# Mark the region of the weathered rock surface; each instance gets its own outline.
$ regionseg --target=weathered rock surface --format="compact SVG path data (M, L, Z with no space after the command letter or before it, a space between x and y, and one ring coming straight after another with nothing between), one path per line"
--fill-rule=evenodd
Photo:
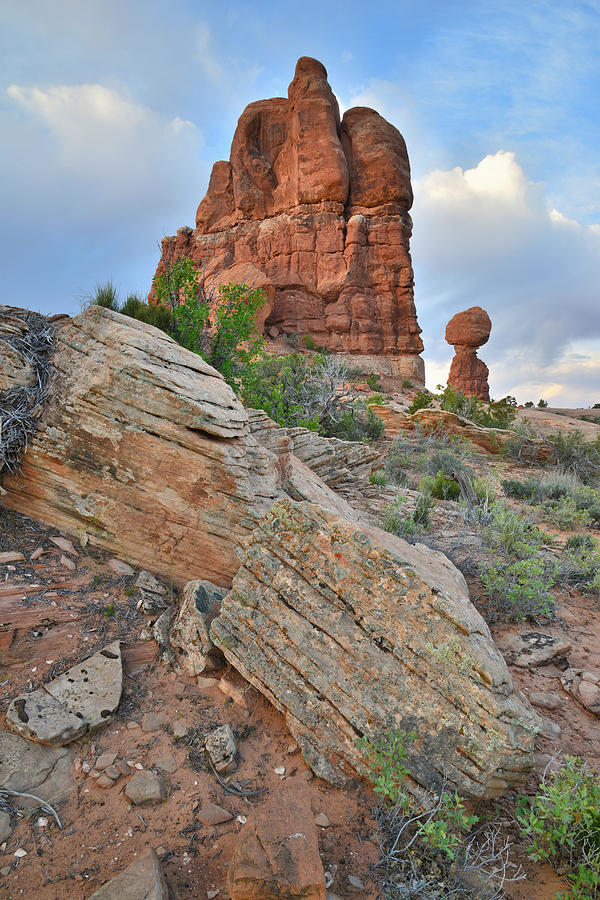
M600 717L600 673L569 668L564 673L561 679L564 688L582 705L590 712Z
M68 798L74 788L71 751L67 748L44 746L29 741L17 734L6 731L0 731L0 789L30 793L50 802L54 806ZM39 805L36 801L26 798L12 798L16 807L29 809Z
M122 686L122 661L119 641L116 641L34 692L24 694L12 700L7 711L6 722L11 729L38 743L55 746L62 746L76 739L85 731L95 731L109 724L120 701Z
M278 456L284 448L291 452L322 479L332 489L337 490L366 482L377 464L380 455L378 450L371 445L359 442L344 441L336 438L326 438L303 427L285 428L280 426L261 410L248 409L249 423L252 434L256 437L260 444L271 450Z
M195 576L226 587L239 566L234 547L273 502L290 491L295 498L312 500L351 516L348 505L288 451L277 458L249 433L247 413L218 372L155 328L95 305L61 327L56 336L54 357L55 387L39 430L22 459L22 475L4 478L3 505L82 537L182 586ZM166 595L140 583L144 601L155 611L167 605Z
M161 869L160 863L154 850L150 850L149 852L135 860L127 869L112 879L93 894L88 900L169 900L169 891Z
M228 884L232 900L275 900L301 898L309 900L325 900L325 876L319 852L318 836L309 803L304 795L293 785L284 785L275 796L256 806L249 821L240 834L228 871Z
M0 394L11 389L32 384L35 379L34 368L18 347L19 342L26 338L28 330L27 323L17 313L22 314L23 311L13 307L0 305ZM14 342L18 346L13 346Z
M413 546L375 528L364 528L310 505L278 501L243 545L242 565L210 631L229 661L286 716L287 725L315 773L335 783L343 782L349 767L365 775L368 771L357 745L360 735L374 736L395 727L419 735L409 750L410 789L439 787L445 774L450 787L468 796L492 796L524 782L533 764L533 739L540 720L523 696L515 691L505 662L491 639L488 627L469 600L465 579L445 556L421 545Z
M194 676L219 667L223 662L222 654L214 645L209 635L210 624L218 614L225 591L206 581L198 580L188 583L184 588L180 604L169 632L171 646L178 652L180 665L187 674Z
M492 325L489 315L481 307L475 306L455 315L448 323L445 335L446 341L455 347L455 355L452 361L447 384L453 388L460 390L468 396L477 396L486 402L490 399L488 378L489 371L486 365L477 357L477 349L488 341Z
M206 195L198 207L195 229L181 228L175 237L164 238L158 273L183 254L204 268L208 285L240 280L265 290L270 304L266 327L286 333L312 334L317 342L330 350L365 355L383 355L395 359L394 374L424 382L422 347L413 296L413 273L409 250L412 222L408 211L413 201L406 144L399 131L370 108L352 108L340 119L337 101L328 83L326 69L316 59L300 58L287 97L253 102L242 113L232 142L230 160L215 163Z

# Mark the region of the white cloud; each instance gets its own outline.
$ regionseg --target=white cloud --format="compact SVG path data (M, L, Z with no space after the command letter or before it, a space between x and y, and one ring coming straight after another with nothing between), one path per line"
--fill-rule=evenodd
M426 347L425 356L434 372L442 371L453 353L443 340L444 324L458 311L478 304L487 309L494 323L490 342L479 352L490 368L491 391L494 396L510 393L525 401L534 389L558 402L600 394L600 363L592 350L586 365L571 348L584 341L584 350L595 339L600 340L600 291L597 274L600 269L600 226L583 226L549 205L543 185L530 182L513 153L501 151L486 157L471 169L434 170L415 182L413 257L416 274L416 302Z

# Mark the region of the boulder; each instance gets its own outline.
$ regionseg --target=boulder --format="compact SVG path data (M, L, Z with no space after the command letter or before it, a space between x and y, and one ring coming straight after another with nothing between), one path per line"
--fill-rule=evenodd
M300 58L286 97L252 102L241 115L232 142L229 161L215 162L206 195L197 209L196 229L183 228L163 241L159 273L184 254L203 270L206 285L213 293L219 284L242 280L251 287L264 289L268 301L261 325L267 333L312 335L319 345L358 357L381 356L397 361L396 372L419 383L424 383L423 347L414 304L413 273L409 249L412 223L409 213L412 202L409 159L402 134L371 108L348 109L342 119L323 64L312 58Z
M160 864L155 852L152 848L151 850L138 858L125 870L105 884L92 895L88 900L169 900L170 893L162 872Z
M444 783L466 796L490 797L524 783L533 765L533 742L540 720L523 695L515 690L507 666L491 638L488 627L470 601L464 578L445 556L422 545L413 546L375 528L363 527L308 503L277 502L242 545L242 564L211 628L212 639L238 671L284 713L289 728L314 772L333 783L344 783L349 773L369 774L359 743L361 736L375 738L393 728L415 733L416 739L408 744L408 789L417 794L426 789L440 789Z
M53 395L43 414L40 427L21 460L22 473L4 477L2 504L101 547L182 587L192 578L202 578L226 588L239 565L235 550L238 540L251 530L256 519L289 490L296 499L309 499L351 516L350 508L289 450L277 457L249 434L248 415L220 374L196 354L184 349L157 328L95 305L57 330L55 339ZM169 604L164 586L142 573L138 579L144 605L155 613Z
M486 365L477 356L477 349L488 341L492 325L489 315L481 307L475 306L455 315L448 323L445 335L446 341L455 347L455 355L451 364L448 380L448 385L456 390L460 390L468 396L476 396L485 401L490 399L488 379L489 371Z
M305 795L292 783L279 788L276 795L255 808L248 822L240 833L228 871L228 884L231 900L295 900L326 900L325 876L319 852L318 835L309 803Z

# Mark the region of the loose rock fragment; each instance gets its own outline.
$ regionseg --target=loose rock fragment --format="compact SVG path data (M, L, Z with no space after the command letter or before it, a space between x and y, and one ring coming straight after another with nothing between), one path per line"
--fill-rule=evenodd
M235 758L237 751L237 747L234 735L230 725L226 724L214 730L207 735L205 739L205 747L217 772L224 772L235 766Z
M123 872L104 885L91 896L88 900L169 900L169 889L163 876L159 861L154 850L137 859Z
M125 789L125 796L135 805L151 805L159 803L166 799L166 788L163 779L155 773L149 770L143 770L135 773L130 780Z

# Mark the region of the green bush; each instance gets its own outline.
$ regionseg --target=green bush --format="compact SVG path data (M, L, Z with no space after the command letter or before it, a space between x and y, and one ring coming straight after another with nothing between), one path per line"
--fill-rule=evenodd
M303 341L306 348L313 351L316 350L316 344L314 339L311 334L306 334Z
M600 598L600 551L597 540L590 535L574 535L568 539L559 561L559 580L573 588L577 588L583 593L592 595Z
M383 389L379 375L375 373L370 373L367 379L367 384L371 390L379 392Z
M389 479L386 473L383 469L378 469L371 474L369 478L369 482L374 485L383 486L387 484Z
M542 503L539 508L543 520L552 524L562 530L571 530L589 525L593 522L590 515L585 509L579 509L574 498L568 496L564 496L556 500L547 500Z
M419 483L419 490L428 493L435 499L451 501L457 501L460 496L460 488L458 482L445 474L441 469L433 476L424 476Z
M171 310L161 303L154 305L150 305L145 302L135 294L130 294L125 301L119 311L123 314L135 319L139 320L158 328L167 334L171 334L173 329L172 314Z
M510 562L504 559L490 560L483 563L480 570L480 577L488 595L486 619L491 620L518 622L530 619L537 621L542 617L552 617L554 610L554 600L551 590L556 582L556 571L540 558L530 557Z
M286 427L303 426L327 436L356 441L375 441L383 435L385 426L382 420L349 388L340 391L339 386L348 383L352 372L344 361L320 354L309 357L297 352L280 358L262 354L241 376L241 395L246 406L264 410L273 420Z
M466 396L462 391L446 386L440 395L439 400L441 409L454 413L478 425L491 428L510 428L516 419L518 410L515 398L508 396L499 401L491 402L487 407L477 396Z
M407 391L412 389L414 385L413 386L413 382L409 379L404 379L401 384L401 387L403 391Z
M394 440L384 463L384 467L391 481L398 484L406 485L408 472L415 471L425 474L434 475L441 469L447 475L453 471L466 469L463 459L472 459L475 454L473 446L468 442L442 429L434 430L426 430L418 425L412 432L398 435Z
M111 280L102 284L97 284L94 294L88 298L90 303L98 305L111 310L119 311L119 303L117 291Z
M548 406L548 402L543 399L540 399L537 404L538 408L542 409L543 408L547 408Z
M415 397L406 412L411 415L421 409L433 407L433 402L431 394L425 390L419 392Z
M394 501L383 508L381 526L383 530L404 538L417 537L431 526L430 514L434 504L433 497L427 492L420 492L417 497L416 508L412 511L407 513L404 507L406 503L406 497L399 497Z
M488 519L483 528L482 537L484 544L491 549L506 555L522 558L528 557L538 551L549 540L549 536L543 532L534 524L501 503L494 503L490 509Z
M582 431L576 430L570 432L553 434L547 437L547 442L550 446L551 452L551 462L563 471L573 473L583 484L595 484L600 478L600 436L593 441L586 441Z
M568 876L570 887L569 893L561 896L575 900L594 900L600 896L600 782L597 775L579 758L566 755L564 763L558 770L544 776L540 789L534 797L521 799L517 812L517 816L522 836L530 841L528 851L531 859L539 863L546 862L562 866L567 863L570 870Z

